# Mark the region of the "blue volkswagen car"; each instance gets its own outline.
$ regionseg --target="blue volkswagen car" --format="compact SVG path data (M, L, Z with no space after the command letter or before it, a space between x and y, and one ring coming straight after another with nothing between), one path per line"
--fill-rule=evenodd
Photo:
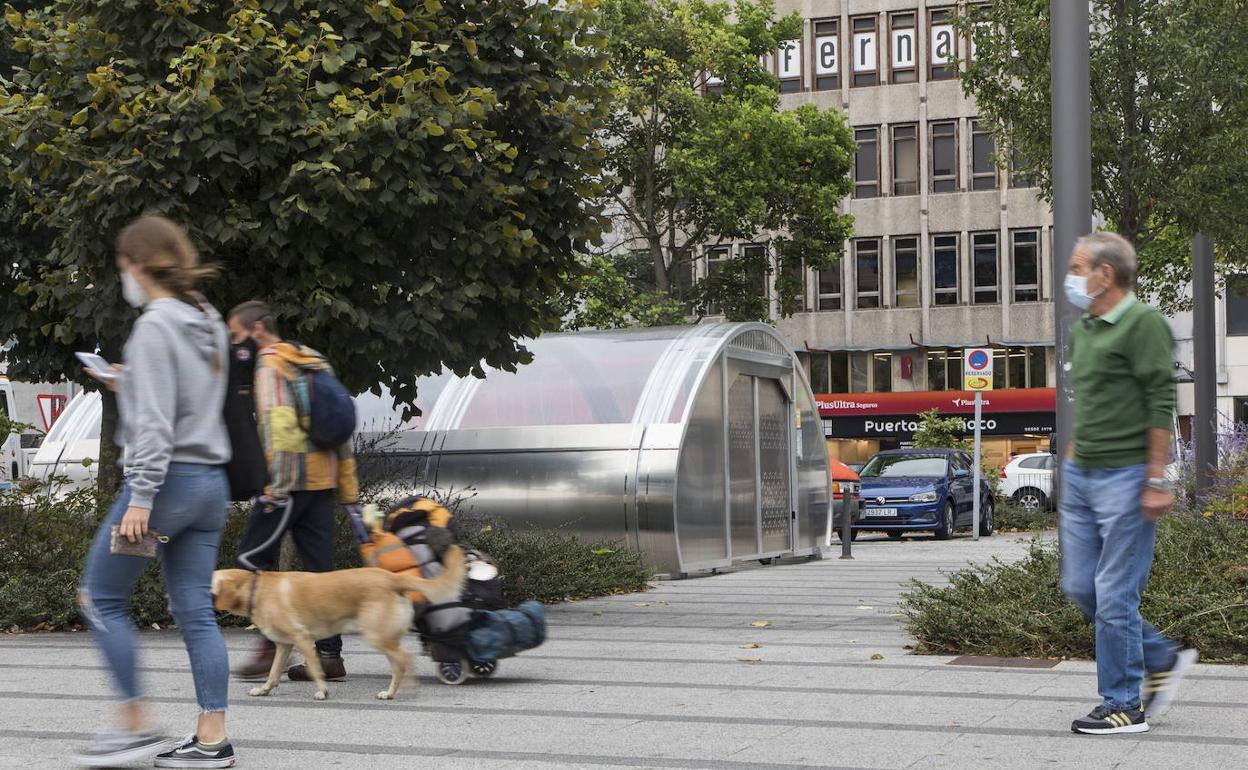
M865 507L854 531L883 531L896 540L906 532L932 531L939 540L949 539L955 529L973 526L973 459L967 452L954 449L901 449L878 452L860 471L862 500ZM988 481L981 477L980 491L980 536L993 534L993 498Z

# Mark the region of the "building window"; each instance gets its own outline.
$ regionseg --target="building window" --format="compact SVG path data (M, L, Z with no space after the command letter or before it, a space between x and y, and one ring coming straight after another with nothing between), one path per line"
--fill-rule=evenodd
M1021 151L1015 150L1011 152L1010 188L1026 188L1038 186L1037 180L1025 170L1030 166L1027 158Z
M954 10L950 9L932 10L929 15L930 23L929 51L930 71L929 80L949 80L957 77L957 36L952 22Z
M1225 303L1226 313L1226 335L1231 336L1248 336L1248 275L1234 275L1226 277Z
M858 146L855 158L855 179L854 198L871 198L879 196L879 128L861 128L855 130L854 135Z
M730 255L730 248L726 246L709 247L706 252L707 264L707 275L706 280L713 291L718 286L720 273L726 265ZM706 315L718 315L722 312L720 306L713 301L708 301L705 307Z
M1040 287L1039 232L1034 230L1011 232L1012 271L1014 286L1014 302L1038 302L1040 298Z
M755 296L767 297L767 279L770 273L770 263L767 244L747 244L742 247L741 253L742 259L750 279L750 284L754 290Z
M933 193L956 192L958 183L957 164L957 127L954 121L931 123L931 189Z
M999 282L998 233L977 233L972 236L973 292L973 304L994 304L998 302Z
M890 80L894 83L917 82L917 45L916 14L913 12L891 13L889 46L890 56Z
M1047 387L1047 350L1043 347L1036 346L1028 348L1028 386L1034 388L1042 388Z
M821 311L839 311L843 308L842 295L842 265L839 259L835 264L825 269L818 271L818 286L817 309Z
M776 74L780 81L779 87L780 93L792 93L801 91L802 81L802 52L801 39L781 41L776 51Z
M859 239L854 242L856 281L856 306L861 309L880 308L880 241L876 239Z
M914 308L919 306L918 238L912 237L893 238L894 274L895 291L894 296L894 308Z
M892 354L888 352L874 352L872 356L872 392L892 392Z
M814 59L814 90L832 90L840 88L840 53L838 21L833 19L827 20L815 20L814 25L815 36L813 53Z
M1027 375L1027 369L1028 357L1026 348L1018 347L1008 347L1007 382L1000 387L1015 388L1025 387L1028 380Z
M927 373L929 390L961 390L963 383L963 351L959 349L939 349L927 351Z
M845 393L850 392L849 363L849 353L842 351L834 351L829 353L829 361L830 367L829 376L828 393Z
M829 354L820 352L813 352L808 355L808 372L812 393L830 393L829 370Z
M995 190L998 185L998 171L995 161L995 141L992 135L982 128L980 121L972 121L972 190Z
M1248 398L1237 397L1233 399L1233 418L1237 429L1248 424Z
M850 373L850 392L857 393L870 392L870 386L869 379L871 363L871 357L869 353L853 353L849 355Z
M852 85L856 87L877 85L879 81L878 30L878 18L872 15L852 19L853 38L852 67Z
M892 186L894 195L918 195L919 165L919 158L917 132L917 126L913 124L892 126L891 130L892 134L892 170L893 182Z
M933 284L933 305L959 305L959 247L957 235L935 235L932 240Z

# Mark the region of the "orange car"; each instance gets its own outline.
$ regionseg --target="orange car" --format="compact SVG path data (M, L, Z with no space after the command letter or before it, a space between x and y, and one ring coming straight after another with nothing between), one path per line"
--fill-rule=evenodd
M829 468L832 480L832 489L834 504L834 510L839 517L842 508L839 502L848 497L853 522L857 522L860 517L862 506L860 494L861 486L859 474L845 464L836 459L829 458ZM840 523L838 518L835 524L838 528Z

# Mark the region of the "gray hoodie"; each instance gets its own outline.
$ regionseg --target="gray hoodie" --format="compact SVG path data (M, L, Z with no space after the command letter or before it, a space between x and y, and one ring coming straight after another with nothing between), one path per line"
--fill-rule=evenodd
M123 357L125 366L118 393L120 419L116 442L123 450L124 471L130 484L132 506L150 508L165 479L170 462L222 465L229 461L231 449L222 415L227 383L228 357L228 332L218 312L201 299L201 309L178 299L166 298L149 301L125 345Z

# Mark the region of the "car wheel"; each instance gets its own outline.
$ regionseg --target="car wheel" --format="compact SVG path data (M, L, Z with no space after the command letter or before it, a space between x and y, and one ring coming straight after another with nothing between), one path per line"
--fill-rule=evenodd
M889 539L894 540L900 540L903 536L904 532L887 532Z
M993 535L995 526L994 515L994 504L990 497L986 502L985 506L980 510L980 522L979 533L981 537L988 537Z
M954 511L952 503L947 502L944 511L943 517L939 526L934 530L935 539L940 540L947 540L951 538L954 528Z
M1044 493L1038 489L1034 488L1025 488L1017 491L1014 496L1014 499L1017 504L1029 513L1034 513L1046 509L1047 503L1046 497Z

